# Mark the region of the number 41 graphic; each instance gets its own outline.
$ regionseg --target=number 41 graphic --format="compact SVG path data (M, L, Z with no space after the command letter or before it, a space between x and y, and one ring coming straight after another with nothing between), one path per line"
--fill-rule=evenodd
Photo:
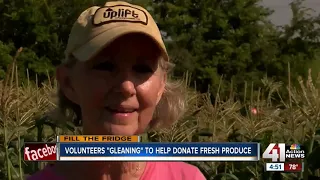
M285 145L284 143L280 143L276 144L277 143L271 143L264 152L262 156L264 156L261 158L268 159L272 159L272 162L277 162L279 160L281 162L285 162Z

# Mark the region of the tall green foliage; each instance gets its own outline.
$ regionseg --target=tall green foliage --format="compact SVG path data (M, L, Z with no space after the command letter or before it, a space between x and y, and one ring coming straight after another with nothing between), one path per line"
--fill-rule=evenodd
M0 1L0 7L3 7L0 12L0 20L3 28L1 28L0 33L1 40L3 44L8 46L5 52L12 55L18 48L22 47L24 48L23 52L19 57L18 61L20 73L22 75L26 74L25 72L27 68L30 73L30 77L34 80L36 73L40 81L41 81L47 78L47 73L53 75L55 66L59 64L64 57L64 52L70 29L80 12L92 5L101 4L102 1L83 0L83 1L70 0L66 1L60 0L56 1L52 0L26 0L22 1L18 0L12 1ZM2 61L1 67L5 70L9 61Z
M194 67L193 71L194 75L194 79L198 82L200 90L207 90L207 84L217 88L221 74L228 80L234 79L237 85L243 83L244 79L256 81L266 72L266 67L274 58L274 54L277 48L274 41L270 41L275 32L273 28L266 19L270 12L268 9L256 5L258 1L254 0L220 1L213 1L205 0L199 1L189 0L185 0L178 3L175 1L170 1L160 2L157 8L160 20L159 23L161 28L166 30L173 40L173 43L180 48L186 49L190 54L190 59L186 60L182 58L177 63L183 67L186 62L191 61ZM218 90L214 87L213 90ZM186 69L180 70L185 71Z
M319 38L319 29L315 29L316 25L319 25L319 18L315 17L306 17L307 10L302 7L301 1L295 1L291 5L294 16L290 25L284 27L284 31L274 26L268 21L268 17L272 12L268 9L259 5L260 0L246 0L214 1L204 0L200 1L194 0L169 0L165 1L155 1L155 12L160 28L166 31L172 40L169 44L169 50L173 59L179 65L175 74L179 76L187 70L193 72L193 80L197 82L197 89L205 92L210 84L212 93L216 93L218 88L221 76L228 81L222 85L222 89L227 92L231 83L232 82L239 91L239 97L243 96L242 91L245 81L259 83L259 80L265 76L272 77L282 81L287 81L287 70L288 62L292 63L293 73L292 74L294 79L299 75L303 75L306 71L308 63L314 62L316 53L319 49L319 44L309 40ZM302 32L300 36L291 36L299 31Z
M299 74L306 75L306 69L310 68L314 70L314 72L318 72L317 65L319 64L320 42L320 26L319 28L320 20L319 16L310 16L310 14L313 10L303 6L303 0L297 0L290 4L291 6L293 17L289 25L282 27L283 32L282 32L280 38L279 36L277 40L279 45L279 59L282 59L284 63L290 62L292 67L292 74L295 78ZM274 74L283 77L282 71ZM280 65L283 67L285 64Z
M292 68L291 72L294 78L305 73L308 67L316 67L319 49L319 17L307 17L309 10L302 7L302 0L296 0L291 5L293 14L292 23L280 29L274 26L268 21L268 17L272 12L268 9L259 5L260 0L230 0L226 1L216 0L127 0L147 7L150 10L163 33L172 61L177 64L174 74L178 79L187 71L192 73L192 81L196 82L197 90L207 91L209 85L211 93L216 93L222 76L226 81L221 86L223 91L228 92L231 83L239 92L239 97L243 96L242 90L245 82L257 84L265 76L272 77L282 81L287 81L287 65L289 61ZM46 79L47 73L54 74L54 68L64 57L64 52L70 29L80 12L91 5L102 5L105 0L85 0L81 1L73 0L41 0L37 1L31 0L15 0L11 1L0 1L0 19L2 27L0 31L1 42L0 47L0 77L3 78L6 66L10 61L10 57L18 48L24 47L23 53L19 56L18 63L21 76L28 68L30 76L34 79L37 73L40 81Z

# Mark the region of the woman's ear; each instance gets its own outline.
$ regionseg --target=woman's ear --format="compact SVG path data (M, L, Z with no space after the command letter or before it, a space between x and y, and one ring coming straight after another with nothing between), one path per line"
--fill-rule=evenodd
M157 103L158 104L161 99L162 96L165 90L165 88L167 81L167 75L165 72L163 75L163 79L161 80L161 84L158 92Z
M66 97L67 98L71 101L76 104L78 104L78 99L75 91L71 80L72 76L71 77L72 71L73 70L63 64L59 66L58 66L56 70L56 78L58 82L59 86L59 87L63 93Z

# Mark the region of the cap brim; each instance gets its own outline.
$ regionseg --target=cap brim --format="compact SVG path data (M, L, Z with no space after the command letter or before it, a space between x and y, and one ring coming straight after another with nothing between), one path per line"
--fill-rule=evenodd
M159 47L160 49L166 57L165 57L168 61L168 55L165 47L161 39L158 38L152 34L152 30L146 27L138 25L133 25L129 27L127 26L121 26L110 29L103 32L92 39L73 52L72 53L75 57L78 60L83 62L86 61L90 60L91 58L95 56L103 49L115 40L124 35L134 33L139 33L144 34L151 38Z

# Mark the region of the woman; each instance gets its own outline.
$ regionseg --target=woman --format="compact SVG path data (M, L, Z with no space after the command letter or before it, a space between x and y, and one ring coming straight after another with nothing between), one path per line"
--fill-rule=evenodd
M138 135L144 132L149 128L157 128L169 125L179 117L184 108L182 96L179 96L179 88L168 82L166 77L170 63L159 29L150 14L141 7L117 0L116 2L107 2L104 7L92 7L83 12L78 18L71 31L66 51L66 60L57 70L57 79L59 83L60 110L66 115L68 110L72 110L81 121L84 134L95 135ZM45 179L59 180L66 179L75 180L86 179L90 180L101 179L117 179L174 180L201 180L206 179L195 166L180 162L58 162L53 166L48 167L32 176L29 180Z

